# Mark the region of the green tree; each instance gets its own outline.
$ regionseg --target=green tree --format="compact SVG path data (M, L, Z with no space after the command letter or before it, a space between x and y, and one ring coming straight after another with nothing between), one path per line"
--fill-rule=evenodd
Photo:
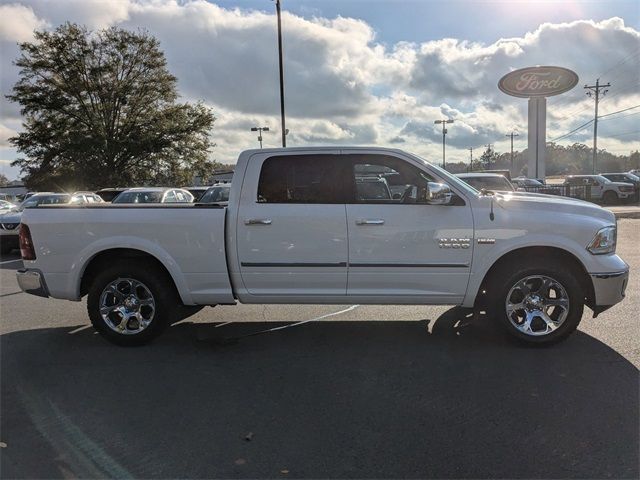
M8 178L4 175L5 174L0 173L0 187L6 186L9 182Z
M480 158L480 162L484 169L495 169L499 166L495 164L497 163L498 156L494 149L489 146L483 153Z
M114 28L91 32L79 25L67 23L50 32L37 30L34 41L20 44L21 56L14 62L20 69L20 78L7 98L20 104L24 118L23 131L9 140L23 156L11 164L20 167L29 188L72 189L152 184L165 185L189 183L193 175L207 175L216 165L208 159L211 145L210 132L215 119L211 111L202 104L179 103L176 86L177 79L167 69L166 60L157 40L146 32L135 32Z

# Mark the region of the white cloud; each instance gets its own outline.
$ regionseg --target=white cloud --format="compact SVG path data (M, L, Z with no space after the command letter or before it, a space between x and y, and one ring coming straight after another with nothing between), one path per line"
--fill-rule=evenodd
M598 22L588 20L559 24L545 24L521 37L500 39L491 44L472 43L461 39L441 39L418 44L405 42L389 45L379 42L373 28L362 20L344 17L307 19L285 12L283 16L288 139L290 145L319 144L390 144L439 158L441 131L432 121L441 118L454 118L447 139L449 159L468 159L467 147L504 142L504 134L514 129L520 130L519 147L526 146L526 100L506 96L496 88L499 78L512 69L539 64L561 65L577 71L581 84L601 78L612 83L608 99L602 102L601 112L605 113L639 104L640 32L626 26L620 17ZM201 100L213 108L218 119L214 127L215 157L225 162L233 161L240 150L257 146L256 135L248 130L253 126L268 125L273 131L264 134L265 146L278 146L280 138L276 21L272 13L240 9L227 9L203 0L116 0L68 0L54 3L44 0L26 0L17 4L0 6L12 15L0 15L0 39L29 40L33 28L50 28L68 20L83 23L94 29L115 25L132 29L144 28L159 39L167 57L170 70L179 78L179 89L185 100ZM565 95L548 99L548 137L559 136L593 117L593 103L579 86ZM6 94L18 76L10 62L18 53L4 44L2 60L2 94ZM634 136L610 138L615 148L633 147ZM9 125L8 117L15 117L17 109L3 101L2 124ZM603 128L602 142L615 130ZM619 122L637 120L632 116Z
M19 4L8 4L6 5L0 5L0 41L5 42L24 42L32 39L34 29L40 29L47 26L47 22L37 17L32 8Z

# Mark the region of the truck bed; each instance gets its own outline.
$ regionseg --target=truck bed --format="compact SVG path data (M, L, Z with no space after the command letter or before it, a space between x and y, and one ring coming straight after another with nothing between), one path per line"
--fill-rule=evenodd
M162 263L173 278L183 303L187 305L204 304L233 303L234 299L227 269L225 245L225 222L227 209L222 205L210 204L174 204L108 205L56 205L25 209L22 220L31 230L37 257L35 261L27 261L24 266L47 272L49 293L54 297L75 300L80 300L80 281L84 270L91 259L102 252L113 249L133 249L150 254Z

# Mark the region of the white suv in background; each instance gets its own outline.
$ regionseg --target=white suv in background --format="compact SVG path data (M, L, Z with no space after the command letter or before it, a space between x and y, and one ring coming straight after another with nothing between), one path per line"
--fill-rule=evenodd
M600 175L573 175L567 177L564 182L564 185L586 187L590 187L590 198L586 199L602 200L605 204L613 204L628 198L633 197L635 189L633 183L613 182L606 178ZM577 196L580 193L576 192Z

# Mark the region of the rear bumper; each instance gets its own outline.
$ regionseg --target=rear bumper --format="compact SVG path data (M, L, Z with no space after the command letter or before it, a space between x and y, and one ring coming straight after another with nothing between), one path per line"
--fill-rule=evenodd
M22 291L38 296L45 297L49 297L48 290L43 276L41 272L36 270L19 269L16 274L18 284Z
M625 296L625 292L628 282L629 270L628 268L622 271L603 273L594 273L590 274L593 283L594 291L594 317L603 311L623 300Z

